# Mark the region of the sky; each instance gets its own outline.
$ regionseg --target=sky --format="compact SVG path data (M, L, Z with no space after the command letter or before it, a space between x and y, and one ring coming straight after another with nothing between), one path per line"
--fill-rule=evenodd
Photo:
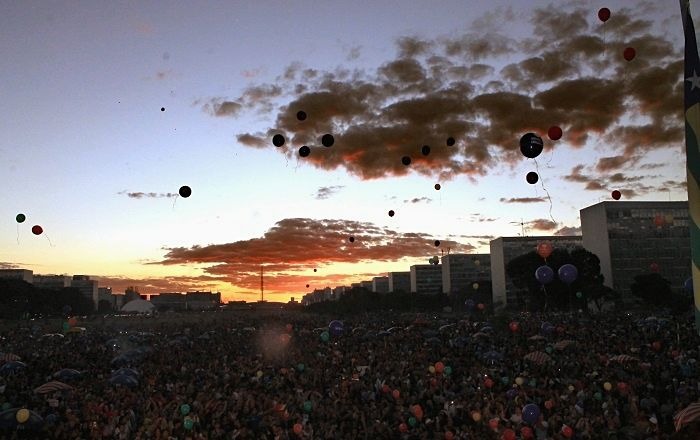
M507 1L503 0L285 1L213 1L164 6L158 2L2 2L0 10L0 175L4 184L0 197L0 267L31 269L36 274L90 274L117 293L134 284L146 294L199 289L220 291L224 300L258 300L261 265L265 269L265 300L286 301L320 287L346 285L393 271L402 271L442 253L489 253L489 241L499 236L580 234L579 210L622 192L622 200L687 200L684 150L682 24L677 1ZM528 131L543 137L544 151L534 159L523 156L518 141ZM559 140L547 137L550 126L563 129ZM597 18L602 6L612 11L606 23ZM285 145L276 148L271 141L275 134L284 135ZM333 146L321 146L324 133L334 136ZM533 186L524 177L532 170L540 176ZM177 196L182 185L191 187L191 197ZM636 56L628 62L622 54L633 47ZM691 1L691 14L700 11L700 1ZM304 144L312 150L306 158L298 153ZM42 226L42 235L32 234L33 225Z

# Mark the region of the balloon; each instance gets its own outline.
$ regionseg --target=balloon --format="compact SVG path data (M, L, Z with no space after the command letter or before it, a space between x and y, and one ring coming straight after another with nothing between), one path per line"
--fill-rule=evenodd
M324 147L331 147L334 143L334 137L330 134L324 134L322 137L321 142Z
M293 329L293 328L292 324L288 323L289 324L286 324L285 328L288 333L291 333Z
M484 386L489 389L493 387L494 383L492 379L488 378L487 377L484 381Z
M66 331L70 328L70 327L67 321L65 322L63 322L62 327L63 330Z
M277 134L273 136L272 142L274 146L279 147L283 146L285 142L285 138L281 134Z
M189 413L191 409L189 404L185 403L180 406L180 411L183 416L185 416Z
M529 172L528 172L526 176L526 181L530 184L535 184L538 182L539 178L538 174L535 172L531 172L533 171Z
M515 333L516 332L519 330L519 323L514 321L512 321L511 323L510 321L509 327L510 331Z
M296 116L299 121L303 121L306 120L307 116L306 112L302 111L298 111L296 115Z
M480 260L476 259L478 260L474 260L474 265L478 267L479 265L480 267Z
M308 284L307 283L305 287L308 288L311 286Z
M398 389L394 389L392 392L392 397L395 399L399 399L400 397L400 391Z
M352 236L350 236L348 240L349 240L350 243L353 243L355 240L356 239Z
M658 227L660 227L664 226L665 223L665 219L663 215L657 214L654 219L654 224Z
M475 283L472 284L473 291L474 290L478 290L479 288L479 284L475 282Z
M471 416L474 422L479 422L481 419L481 413L478 411L473 411L471 414Z
M549 354L551 354L554 350L552 346L551 345L547 345L549 346L546 346L545 351Z
M506 396L510 399L514 399L518 394L518 393L517 389L513 388L511 388L506 392Z
M26 216L24 214L20 213L21 214L17 214L16 219L17 223L22 223L26 220Z
M165 111L165 107L161 107L160 111L161 109L161 112L163 112Z
M23 408L18 410L16 414L16 418L17 422L21 424L24 423L29 420L30 414L29 410L25 408Z
M535 403L531 403L526 405L522 409L522 420L531 425L534 425L538 420L540 416L540 409Z
M298 152L301 157L305 157L309 156L311 151L309 147L305 145L301 147L300 147Z
M661 350L662 346L661 342L659 341L654 341L652 344L652 346L653 350L657 351L657 352Z
M444 369L444 374L448 376L452 374L452 370L453 371L451 366L445 366Z
M439 190L441 189L441 185L438 183L437 182L434 186L435 190Z
M521 435L523 439L524 440L529 440L533 438L534 438L534 434L532 428L526 426L521 428Z
M568 438L571 438L573 434L573 429L567 425L563 425L562 430L561 430L563 435Z
M31 230L34 235L41 235L43 231L43 229L42 227L38 225L34 225Z
M303 429L302 425L299 423L295 423L293 427L293 432L298 435L302 433L302 429Z
M670 214L666 214L664 217L666 223L669 224L673 224L674 220L674 219L673 215Z
M321 333L320 338L323 342L328 342L330 338L329 332L325 331Z
M424 145L421 149L421 153L425 156L429 155L431 150L431 149L428 145Z
M439 361L435 363L435 371L438 373L443 373L444 369L445 368L443 363Z
M446 431L444 436L445 440L453 440L454 438L454 434L450 431Z
M417 423L417 421L415 417L410 417L408 420L408 422L411 427L415 427Z
M602 394L600 392L596 392L595 394L594 392L594 398L599 401L603 400L602 399Z
M609 9L605 7L601 8L598 12L598 17L602 22L606 22L610 17L611 13Z
M520 142L520 148L521 152L525 157L530 158L536 158L542 152L543 148L543 142L541 138L533 133L527 133L521 137Z
M529 382L529 386L534 387L536 387L537 383L536 379L531 379Z
M405 423L401 423L399 426L399 431L403 433L406 433L408 431L408 427Z
M446 141L446 145L449 146L451 146L455 145L455 139L452 137L448 137Z
M485 305L483 303L479 303L477 306L478 310L483 311L485 309Z
M581 299L583 296L582 292L578 291L577 293L576 291L576 297L579 299Z
M539 256L546 260L551 254L553 252L553 248L550 242L546 241L542 242L537 245L537 252Z
M77 324L77 318L75 317L71 317L70 319L69 317L68 323L70 327L75 327Z
M518 386L522 386L524 382L524 378L522 377L516 377L515 382Z
M334 320L329 323L329 330L332 336L337 337L341 335L343 333L344 329L344 325L341 321L337 320Z
M305 401L303 405L303 408L304 412L308 413L311 412L313 406L311 401Z
M299 363L297 366L297 371L299 372L303 372L305 368L305 364L303 363Z
M184 420L184 425L185 429L190 430L193 428L194 423L192 419L188 417L187 416Z
M417 404L412 407L412 412L418 420L421 420L424 414L421 406Z
M179 195L184 198L187 198L191 196L192 192L191 188L188 186L181 186L179 190Z
M612 191L612 198L615 200L619 200L621 197L621 192L619 190L616 190Z
M559 268L558 273L559 279L566 284L571 284L576 280L578 276L578 272L576 267L572 264L564 264Z
M691 295L694 291L693 283L693 279L694 278L690 277L684 282L684 289L687 293L691 293Z
M435 240L434 243L435 247L439 247L441 242L439 241L441 240ZM437 257L434 259L438 260Z
M626 61L631 61L635 58L636 54L636 53L635 49L631 47L626 47L628 48L624 49L623 56Z
M535 273L535 277L538 282L543 285L549 284L553 281L554 277L554 273L551 267L544 265L538 268Z
M407 166L410 165L411 161L411 158L408 156L403 156L401 160L403 164L403 165Z
M395 212L392 210L391 209L388 213L389 216L392 217L394 216Z
M617 387L620 392L623 392L627 390L627 384L624 382L618 382Z
M551 410L554 405L554 402L551 400L546 400L544 404L545 404L546 409Z
M505 440L514 440L516 439L516 435L514 431L512 429L508 428L509 429L504 430L502 435L502 439Z
M262 377L264 373L260 370L259 369L256 373L256 375L258 378Z
M431 374L435 374L436 370L434 366L432 365L431 364L428 368L428 369Z
M606 391L610 391L612 388L612 384L609 382L605 382L603 386Z
M658 273L659 271L659 266L656 262L650 264L650 268L651 272Z
M465 304L469 310L474 308L476 304L475 303L472 299L469 299L465 300Z
M558 126L553 126L549 128L548 133L548 137L552 140L558 140L561 138L563 133L561 128Z
M499 420L497 418L493 418L489 420L489 426L492 430L496 430L497 429L499 424Z

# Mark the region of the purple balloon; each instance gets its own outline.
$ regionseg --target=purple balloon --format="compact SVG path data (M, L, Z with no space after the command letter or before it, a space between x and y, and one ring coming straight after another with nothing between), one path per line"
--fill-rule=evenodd
M565 264L560 267L558 271L558 275L560 280L567 284L571 284L577 279L578 273L577 269L574 265L570 264Z
M531 425L534 425L538 420L540 415L540 411L539 407L535 404L531 403L524 406L522 410L522 420Z
M554 278L554 273L551 267L547 266L548 265L543 265L538 268L535 273L535 277L539 283L543 285L548 284L552 282Z
M506 392L506 396L510 399L514 399L518 394L518 392L516 389L512 388L511 388Z
M337 320L334 320L330 322L329 327L329 331L331 335L336 337L341 335L343 333L344 327L343 323L342 322Z

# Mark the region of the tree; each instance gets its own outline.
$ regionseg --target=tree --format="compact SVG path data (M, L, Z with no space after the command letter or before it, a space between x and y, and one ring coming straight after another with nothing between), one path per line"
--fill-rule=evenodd
M632 295L641 299L645 304L656 308L661 307L667 307L671 309L676 313L684 313L693 302L691 298L674 293L671 287L671 283L658 273L647 273L635 276L633 282L630 287Z

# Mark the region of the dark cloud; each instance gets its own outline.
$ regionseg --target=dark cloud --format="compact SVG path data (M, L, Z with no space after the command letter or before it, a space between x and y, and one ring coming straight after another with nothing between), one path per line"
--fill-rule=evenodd
M571 227L565 226L555 231L553 235L558 236L580 236L582 233L581 227Z
M523 197L519 198L499 198L500 202L507 203L535 203L544 202L548 200L544 197Z
M206 112L213 116L220 117L232 116L236 116L240 111L243 107L241 103L236 102L216 99L212 99L202 105L202 109Z
M369 223L345 220L316 220L304 218L292 218L279 221L261 237L229 243L203 246L168 248L164 260L151 264L174 265L210 265L203 271L208 275L242 288L258 288L260 266L265 264L266 286L273 291L295 291L286 289L298 289L302 281L309 279L308 270L338 263L384 262L431 255L435 252L434 237L420 233L403 233ZM472 245L441 239L441 247L449 247L455 252L470 252L476 248ZM346 279L348 275L314 274L313 277L336 281ZM349 235L356 239L352 244L348 242Z
M596 170L603 172L619 169L625 166L631 159L630 157L622 155L613 156L600 158L596 166Z
M116 194L126 195L130 198L140 199L143 198L170 198L179 196L177 193L166 193L144 192L132 192L122 191Z
M20 269L23 268L14 263L4 262L0 262L0 269Z
M551 231L556 229L558 225L557 223L551 220L547 219L537 219L526 222L530 228L537 230L547 231Z
M150 294L168 292L182 292L198 290L211 290L216 291L224 281L218 277L204 275L191 277L181 276L171 276L159 278L136 278L121 276L91 276L91 279L97 279L99 287L111 287L113 292L123 293L128 287L133 286L138 287L140 294Z
M404 203L410 203L414 204L423 202L428 203L432 202L432 199L427 197L418 197L408 200L404 200Z
M328 198L332 195L336 193L345 186L339 185L335 185L337 186L320 187L317 191L315 198L319 200L323 200Z

